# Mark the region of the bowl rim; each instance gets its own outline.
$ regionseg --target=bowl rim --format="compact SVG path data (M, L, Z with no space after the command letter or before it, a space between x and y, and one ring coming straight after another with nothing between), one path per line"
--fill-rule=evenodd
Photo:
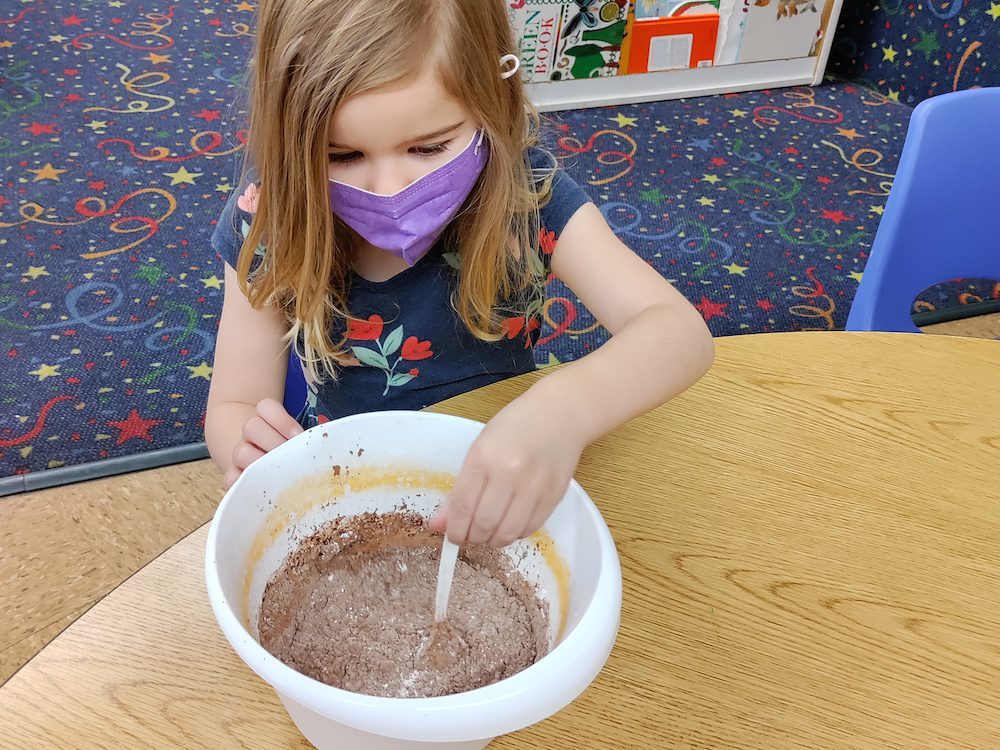
M389 698L356 693L331 686L300 673L268 652L244 625L233 602L225 598L217 565L220 523L249 472L266 470L269 456L297 448L288 441L251 464L225 494L212 519L206 544L205 573L209 601L222 632L243 661L281 696L332 720L361 730L399 739L435 742L466 741L496 736L528 726L553 714L577 697L600 672L613 646L620 621L622 588L620 561L611 534L596 505L574 478L561 502L576 494L597 534L600 567L592 601L605 601L610 607L587 607L574 629L537 662L504 680L469 691L430 698ZM435 412L383 411L353 415L312 427L307 432L341 426L358 421L411 419L485 426L476 420Z

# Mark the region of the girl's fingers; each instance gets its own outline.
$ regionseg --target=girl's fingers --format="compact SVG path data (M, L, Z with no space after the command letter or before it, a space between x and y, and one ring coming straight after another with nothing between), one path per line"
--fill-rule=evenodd
M437 512L431 528L440 527L442 519L446 518L446 529L448 537L453 543L464 544L468 536L469 528L486 484L486 477L476 469L464 467L459 474L444 506Z
M433 531L440 533L444 533L447 529L448 517L448 502L443 502L438 508L432 516L428 524L429 528Z
M266 398L258 403L256 409L259 416L286 440L302 433L304 429L285 409L283 405L274 399Z
M538 505L538 496L527 490L518 494L512 501L502 521L497 526L493 534L487 542L491 546L499 547L506 546L521 537L521 533L528 525Z
M235 468L241 471L247 468L251 463L264 454L264 452L256 446L242 440L235 448L233 452L233 463Z
M249 419L244 425L242 432L242 442L249 443L266 453L276 448L288 439L275 428L258 415Z
M524 538L529 536L536 531L543 525L557 505L562 496L561 495L553 501L547 503L545 498L541 497L535 507L527 523L516 538Z
M279 402L273 399L263 399L257 405L255 415L244 424L241 434L241 438L233 450L233 467L225 474L223 482L226 489L233 485L243 470L267 452L272 450L304 430Z
M470 544L484 544L492 537L498 526L502 523L516 492L515 488L501 477L493 475L488 480L481 497L472 517L468 530L466 542Z

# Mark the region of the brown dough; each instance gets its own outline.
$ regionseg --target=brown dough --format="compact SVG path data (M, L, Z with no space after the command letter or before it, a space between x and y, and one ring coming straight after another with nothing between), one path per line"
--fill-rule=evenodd
M470 690L497 682L530 666L547 652L549 636L548 607L502 552L488 547L463 547L456 569L446 623L434 625L434 602L441 538L428 530L422 516L404 511L335 519L303 541L266 585L259 618L260 643L271 653L301 673L344 690L387 697L431 697Z

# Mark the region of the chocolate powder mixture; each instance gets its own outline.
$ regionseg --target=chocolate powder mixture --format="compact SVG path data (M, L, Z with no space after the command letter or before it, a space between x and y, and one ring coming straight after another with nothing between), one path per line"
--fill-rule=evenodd
M323 682L350 691L386 697L432 697L470 690L502 680L530 666L548 651L548 606L501 552L488 547L463 547L455 573L446 623L434 626L434 603L441 538L428 530L422 516L404 511L385 514L366 514L348 519L336 519L303 541L266 585L259 617L260 642L268 651L298 671Z

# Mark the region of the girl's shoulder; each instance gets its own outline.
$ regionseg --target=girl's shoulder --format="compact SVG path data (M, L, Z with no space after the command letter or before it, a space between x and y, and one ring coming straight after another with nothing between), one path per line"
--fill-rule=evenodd
M235 268L237 264L239 254L257 208L259 184L254 173L248 173L236 189L232 190L218 217L210 239L211 246L218 256Z
M530 148L527 153L527 160L535 179L539 184L552 175L552 186L548 200L538 208L542 229L558 238L569 221L579 208L592 200L587 193L565 169L563 162L550 151L544 148Z

